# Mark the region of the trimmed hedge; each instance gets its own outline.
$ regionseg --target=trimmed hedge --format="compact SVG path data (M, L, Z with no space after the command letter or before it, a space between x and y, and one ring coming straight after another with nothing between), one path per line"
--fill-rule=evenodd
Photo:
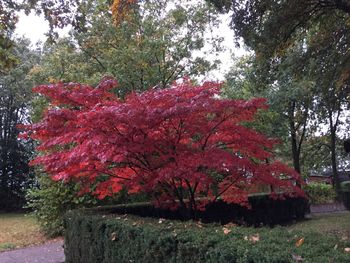
M200 220L204 223L210 223L215 222L223 224L234 222L241 225L254 226L284 224L296 220L302 219L309 210L309 205L308 200L301 198L293 198L273 199L267 194L256 194L249 197L250 209L236 204L228 204L220 200L206 206L206 210L202 212L197 212L196 219ZM134 204L101 207L95 209L99 212L107 211L107 213L120 214L131 214L143 217L150 217L171 219L180 220L187 220L191 219L185 211L178 210L174 211L156 208L149 203L138 203Z
M350 246L349 241L341 241L335 238L323 236L316 233L304 233L292 231L287 231L281 227L265 228L240 227L234 225L202 224L190 221L184 222L172 220L144 218L134 216L109 214L106 209L99 213L95 210L75 211L67 213L65 220L65 247L66 263L110 263L115 262L122 263L131 262L140 263L175 262L179 263L204 262L252 262L265 262L272 263L295 262L298 257L302 258L304 262L350 262L350 255L344 252L344 248ZM295 245L300 238L304 238L303 244Z
M341 183L341 194L343 203L345 207L349 210L350 210L350 181L345 181Z

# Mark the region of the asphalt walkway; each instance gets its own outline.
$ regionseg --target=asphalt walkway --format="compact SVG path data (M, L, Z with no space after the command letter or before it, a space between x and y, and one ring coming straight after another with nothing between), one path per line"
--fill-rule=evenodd
M0 263L62 263L65 261L63 245L63 240L51 242L37 246L28 247L26 248L9 251L4 252L0 252Z

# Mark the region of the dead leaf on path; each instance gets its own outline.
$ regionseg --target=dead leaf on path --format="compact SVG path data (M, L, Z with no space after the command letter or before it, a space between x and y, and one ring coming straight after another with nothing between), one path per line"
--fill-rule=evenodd
M304 238L300 238L300 239L296 241L295 245L296 247L300 247L304 242L305 238L303 237Z

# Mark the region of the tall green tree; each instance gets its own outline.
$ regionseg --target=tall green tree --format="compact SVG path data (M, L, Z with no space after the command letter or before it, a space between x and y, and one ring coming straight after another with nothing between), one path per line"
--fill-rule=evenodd
M103 75L111 75L119 80L119 91L124 94L133 90L140 91L156 86L165 88L173 81L185 76L199 76L216 67L218 62L211 62L206 58L206 54L198 52L204 49L205 45L211 44L208 52L219 52L222 39L216 36L208 38L205 33L210 27L219 23L218 19L212 16L213 10L202 1L194 4L187 1L177 4L173 1L146 1L141 5L136 5L126 20L117 25L109 10L109 6L105 4L90 6L85 27L71 32L73 39L61 41L58 45L47 50L47 54L41 67L36 69L42 81L47 82L48 80L81 81L95 84Z
M231 92L237 92L245 97L258 97L260 96L268 98L270 108L269 115L265 114L260 126L264 127L266 133L273 137L277 137L282 140L283 144L280 148L280 156L290 160L295 170L301 173L301 166L302 146L306 139L309 120L313 113L313 101L314 83L309 80L310 73L308 68L300 61L305 59L306 54L300 46L289 50L289 55L280 60L278 64L274 68L267 71L261 70L261 65L257 60L255 54L241 61L233 68L227 76L227 83Z
M17 20L16 12L19 8L18 4L14 1L1 1L0 4L0 73L4 73L4 72L12 67L16 63L16 59L11 51L14 44L12 37L13 31L14 31Z
M348 68L349 54L347 45L349 37L350 2L340 0L305 1L249 0L245 1L227 0L220 1L210 0L218 9L225 12L232 10L232 20L231 27L235 32L237 38L242 38L245 44L255 52L257 61L266 72L280 70L280 66L284 61L289 59L296 47L301 47L304 54L302 59L294 60L294 65L307 69L307 80L315 84L313 103L317 103L316 112L318 119L317 126L326 122L329 127L330 144L333 173L337 189L339 189L339 182L337 174L336 146L337 134L341 114L344 109L344 100L348 93L347 84L349 80ZM294 74L287 76L292 81L288 86L294 86ZM308 112L304 107L303 113Z
M0 209L20 208L24 203L24 197L25 191L30 181L28 162L32 154L32 148L30 142L25 142L18 139L18 130L17 125L28 122L28 113L30 105L31 95L31 90L33 83L28 76L29 72L38 59L37 54L28 48L29 44L28 40L21 39L16 41L16 45L12 51L17 58L20 59L16 66L12 68L9 72L0 75L0 162Z
M348 97L350 90L349 68L350 66L350 52L348 48L348 44L350 40L350 28L342 19L329 17L322 27L319 25L315 26L312 36L309 37L306 43L309 47L309 51L312 58L309 63L311 69L312 69L317 88L316 93L316 97L318 104L318 115L320 119L320 123L325 123L328 127L328 133L330 140L331 162L332 170L335 181L336 190L340 189L338 177L338 172L337 149L338 131L342 123L341 116L349 105Z

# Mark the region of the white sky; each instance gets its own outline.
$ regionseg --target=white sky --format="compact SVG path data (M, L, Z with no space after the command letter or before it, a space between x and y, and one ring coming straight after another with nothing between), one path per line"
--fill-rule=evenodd
M19 21L17 25L16 32L18 35L23 36L30 39L34 45L37 41L42 41L46 40L44 35L49 29L48 23L45 21L43 17L39 17L31 13L28 17L22 11L19 16Z
M223 46L226 50L218 55L218 57L212 56L208 58L213 60L218 59L222 61L222 63L219 69L209 73L204 79L211 80L224 80L224 75L229 69L233 63L232 58L232 53L236 57L241 56L246 53L243 48L237 49L234 44L233 37L233 32L228 25L230 21L230 15L222 15L222 22L221 24L215 33L217 33L224 38ZM24 36L28 38L35 44L38 42L44 42L46 38L44 33L48 32L49 28L48 24L42 16L38 16L32 13L27 16L22 12L19 16L19 21L17 25L16 34L20 36ZM65 29L60 32L60 36L67 35L69 29Z

